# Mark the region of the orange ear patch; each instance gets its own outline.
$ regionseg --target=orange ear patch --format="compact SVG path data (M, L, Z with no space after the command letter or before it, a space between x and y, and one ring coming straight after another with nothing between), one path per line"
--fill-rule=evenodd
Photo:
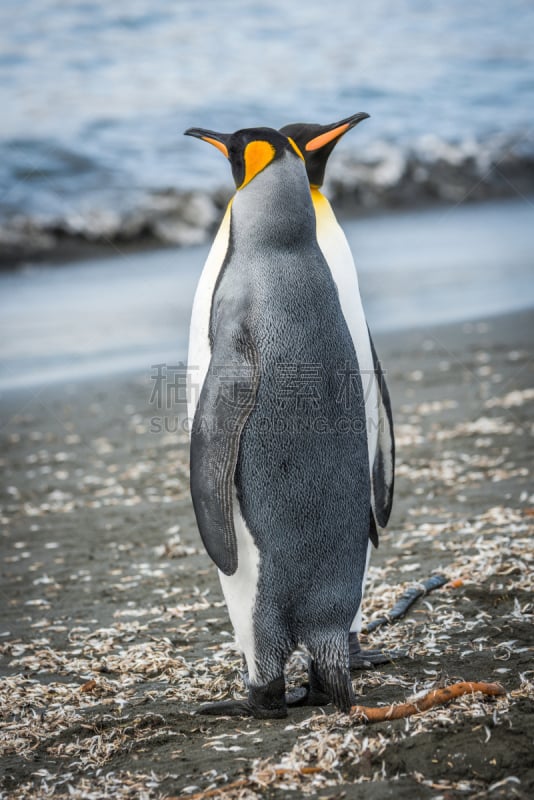
M227 147L221 142L217 140L203 135L202 139L207 142L211 144L221 151L226 158L230 157L229 156Z
M244 151L245 175L243 182L239 187L240 190L245 186L273 160L276 152L274 146L268 142L263 140L258 140L248 143Z
M318 150L344 134L350 127L348 123L341 125L310 140L305 146L305 150L308 152Z

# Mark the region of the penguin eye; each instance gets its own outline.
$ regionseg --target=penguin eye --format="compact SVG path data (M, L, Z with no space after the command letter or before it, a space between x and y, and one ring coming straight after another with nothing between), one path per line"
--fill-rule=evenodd
M245 148L243 157L244 161L245 172L244 179L237 189L241 189L245 186L274 159L276 152L275 147L270 143L264 140L256 140L248 143Z

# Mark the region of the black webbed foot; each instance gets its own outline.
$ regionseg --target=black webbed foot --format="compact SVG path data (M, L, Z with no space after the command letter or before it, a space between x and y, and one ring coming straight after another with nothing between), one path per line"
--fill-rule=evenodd
M312 687L307 683L301 687L297 687L286 694L286 705L291 708L309 706L325 706L331 703L329 696L325 692Z
M203 715L222 716L239 716L244 717L253 716L252 709L246 699L239 700L229 700L207 703L202 705L195 712L195 714Z
M214 702L202 705L195 713L220 716L231 716L254 717L259 719L282 718L287 716L284 678L280 677L262 686L249 686L248 698Z
M403 651L383 651L379 649L362 650L356 633L349 633L349 647L350 669L353 670L372 669L376 666L395 662L398 658L402 658L407 654Z
M309 685L305 683L305 685L292 689L287 693L285 698L287 706L291 708L297 707L306 706L309 693Z

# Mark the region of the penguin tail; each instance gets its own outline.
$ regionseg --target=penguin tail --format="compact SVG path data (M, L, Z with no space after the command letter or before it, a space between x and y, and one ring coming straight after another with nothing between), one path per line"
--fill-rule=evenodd
M311 656L309 671L310 686L313 693L317 696L321 694L327 695L330 701L342 712L348 713L356 701L351 681L349 663L348 635L343 635L309 648Z
M335 706L343 713L348 713L353 705L355 705L355 697L350 677L350 672L346 669L342 669L336 667L325 672L324 675L327 692Z

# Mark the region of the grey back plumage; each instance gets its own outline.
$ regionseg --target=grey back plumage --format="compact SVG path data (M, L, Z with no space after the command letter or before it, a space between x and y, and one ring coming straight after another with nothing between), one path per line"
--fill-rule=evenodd
M219 394L219 407L226 402L231 427L237 421L232 403L240 391L242 403L251 402L236 445L235 483L240 509L261 554L260 582L256 612L258 637L266 624L272 633L275 613L278 617L275 627L294 640L306 640L309 627L348 627L360 601L359 592L367 545L370 488L364 405L356 355L328 266L315 240L315 218L311 202L296 205L293 198L310 195L303 164L288 154L284 163L272 165L234 198L229 252L213 297L209 334L213 343L212 379L218 369L230 378ZM249 361L242 355L247 347L252 355ZM276 172L283 168L283 182ZM222 357L227 363L215 363Z

